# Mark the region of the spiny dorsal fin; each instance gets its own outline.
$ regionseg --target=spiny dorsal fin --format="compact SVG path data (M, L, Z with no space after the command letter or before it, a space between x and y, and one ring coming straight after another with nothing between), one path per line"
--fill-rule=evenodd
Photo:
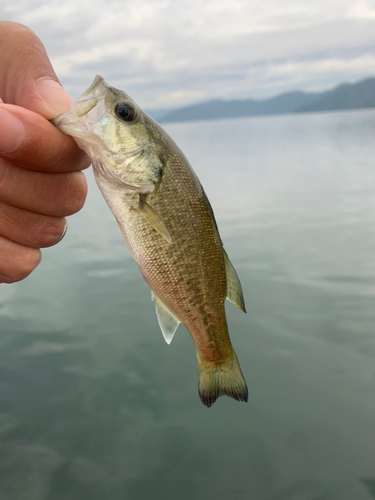
M147 202L144 197L140 195L139 198L139 204L138 208L134 208L135 211L149 224L170 244L173 242L167 228L163 220Z
M241 310L246 313L245 305L244 300L242 289L238 276L233 266L230 261L228 255L223 248L225 264L227 281L227 299L234 304Z
M180 322L175 317L153 292L151 292L152 300L156 301L155 302L157 318L165 340L167 344L170 344L172 340L176 330Z

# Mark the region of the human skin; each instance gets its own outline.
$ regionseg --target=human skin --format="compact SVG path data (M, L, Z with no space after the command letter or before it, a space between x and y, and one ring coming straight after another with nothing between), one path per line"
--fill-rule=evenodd
M0 21L0 247L0 283L12 283L22 280L34 270L41 260L41 248L52 246L59 242L64 234L66 223L65 217L73 214L81 209L85 201L87 190L85 177L81 170L89 166L90 160L77 146L71 137L64 135L48 121L68 109L72 99L63 89L58 81L45 50L39 38L28 28L16 23Z

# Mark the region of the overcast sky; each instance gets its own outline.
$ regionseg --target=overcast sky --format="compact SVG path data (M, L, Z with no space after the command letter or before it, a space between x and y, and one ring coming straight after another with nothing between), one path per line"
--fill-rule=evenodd
M321 90L330 88L344 81L355 82L367 76L375 76L375 0L208 0L52 0L45 2L38 0L2 1L1 19L20 22L32 28L45 44L58 76L68 91L75 99L87 88L96 74L101 74L107 82L124 90L142 106L148 108L174 108L214 98L263 98L291 90Z

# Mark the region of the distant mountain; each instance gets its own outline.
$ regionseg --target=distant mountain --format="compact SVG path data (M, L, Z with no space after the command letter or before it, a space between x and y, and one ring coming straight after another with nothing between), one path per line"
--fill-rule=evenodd
M369 78L355 84L343 84L330 91L319 94L319 99L303 105L298 108L297 112L304 112L327 111L334 110L355 109L375 107L375 78Z
M148 109L147 108L143 110L152 118L157 121L159 121L165 116L175 110L170 108L166 108Z
M230 101L218 100L213 100L175 110L159 117L159 122L170 122L200 120L211 120L238 117L269 115L291 113L326 111L362 108L375 107L375 78L370 78L354 84L343 84L329 91L318 93L308 93L299 91L286 93L269 99L259 100L234 100Z

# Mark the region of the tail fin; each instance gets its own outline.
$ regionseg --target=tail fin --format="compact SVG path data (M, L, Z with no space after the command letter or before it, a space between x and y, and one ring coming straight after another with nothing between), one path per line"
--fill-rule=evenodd
M203 404L209 407L214 403L219 396L226 395L240 401L247 402L248 398L248 391L246 383L243 376L235 353L233 351L233 356L224 362L218 363L214 363L206 361L198 357L198 388L200 398Z

